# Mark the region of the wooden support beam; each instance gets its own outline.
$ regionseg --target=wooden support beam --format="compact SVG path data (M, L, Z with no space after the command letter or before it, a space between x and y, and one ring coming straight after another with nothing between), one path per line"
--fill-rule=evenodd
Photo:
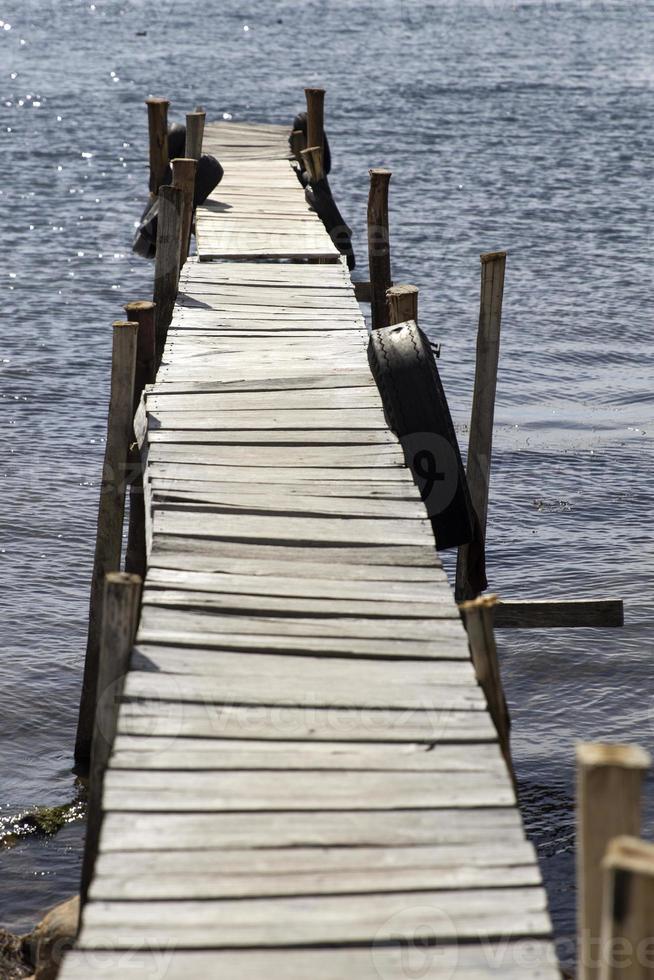
M156 98L148 98L146 102L148 114L149 146L149 163L150 173L149 184L150 192L154 195L158 194L159 189L164 179L169 162L167 136L168 124L167 120L169 104L168 100Z
M325 178L322 161L322 151L320 147L314 146L309 146L301 151L301 155L303 162L311 183L315 183Z
M90 770L87 827L83 860L81 887L81 905L85 903L97 853L102 817L102 792L103 780L115 736L119 703L138 622L142 581L140 576L117 572L106 574L104 585L101 636Z
M183 195L180 258L180 269L184 264L188 255L193 217L193 208L197 167L197 160L193 158L177 158L172 161L173 179L173 186L182 189Z
M489 711L497 732L501 750L515 786L515 778L510 747L510 730L511 724L502 684L499 663L493 630L493 613L496 600L496 596L485 596L477 599L461 603L459 607L467 633L472 660L477 680L485 694Z
M388 205L388 196L391 171L381 168L370 169L370 185L367 216L370 281L371 287L371 310L372 328L377 329L388 326L388 312L385 292L392 286L390 254Z
M202 110L196 110L186 114L186 134L185 157L189 159L199 160L202 154L202 146L206 117L206 113Z
M621 599L590 600L586 599L564 600L520 600L498 599L495 609L495 628L557 628L618 627L624 625L624 605Z
M639 836L641 823L641 794L644 774L651 764L650 754L637 745L584 743L577 746L577 878L578 980L599 980L599 948L602 907L602 862L611 838L622 835Z
M302 151L306 146L306 141L304 132L301 130L293 130L290 136L289 143L291 151L298 162L303 165Z
M506 258L506 252L481 254L481 281L480 312L477 338L476 367L466 471L471 500L480 524L481 533L484 539L486 535L495 400L500 340L501 317ZM474 597L475 591L471 584L469 574L470 544L459 547L457 559L456 586L456 598L469 599Z
M319 147L321 162L321 170L324 151L324 106L325 90L322 88L305 88L305 92L307 108L307 122L306 147Z
M111 385L104 461L99 503L96 540L92 575L87 643L74 758L83 768L89 765L97 685L104 584L105 574L120 570L127 469L130 445L133 437L133 397L137 344L138 322L117 320L113 325Z
M643 980L654 977L654 845L635 837L621 836L610 841L603 863L604 879L600 949L599 980Z
M156 375L155 306L153 302L137 301L126 304L125 308L127 319L138 323L138 333L133 401L133 415L136 413L145 385L153 383ZM130 460L133 476L130 485L129 524L125 560L125 571L145 577L146 562L145 510L143 492L142 465L138 447L133 440L130 450Z
M389 325L413 321L418 324L418 288L411 285L398 284L390 287L386 292L388 311Z
M178 286L180 266L183 206L184 195L180 187L162 186L160 192L160 206L158 219L154 282L155 322L155 332L157 364L160 362L165 344L168 327L171 322Z

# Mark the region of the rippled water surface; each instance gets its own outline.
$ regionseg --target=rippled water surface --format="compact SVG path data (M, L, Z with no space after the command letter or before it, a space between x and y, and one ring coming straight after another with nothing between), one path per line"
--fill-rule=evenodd
M162 94L172 100L172 119L201 102L211 117L287 123L302 105L304 84L324 84L334 161L332 185L362 257L368 166L390 166L394 278L419 284L422 323L444 346L441 369L463 442L470 403L478 297L478 253L502 247L509 250L489 531L491 588L507 596L623 596L628 624L622 631L526 631L500 635L504 674L514 725L514 753L531 834L538 845L563 954L568 958L573 908L572 810L573 744L580 738L631 739L652 747L652 377L651 226L654 27L645 2L576 0L566 2L329 0L299 3L241 2L5 0L0 11L0 136L4 153L0 199L4 252L0 271L4 300L0 385L2 407L0 589L3 604L0 706L0 798L5 818L35 804L65 803L77 795L70 769L79 688L107 393L111 324L127 300L149 296L152 268L130 256L130 238L147 192L145 96ZM0 923L26 929L46 906L76 890L82 825L73 823L49 842L27 840L1 854Z

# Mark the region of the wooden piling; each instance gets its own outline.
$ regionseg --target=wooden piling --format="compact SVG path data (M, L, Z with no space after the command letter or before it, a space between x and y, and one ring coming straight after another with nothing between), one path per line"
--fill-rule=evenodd
M325 177L324 173L322 159L322 152L319 146L309 146L301 151L301 155L303 162L311 183L315 183Z
M139 324L138 332L133 403L133 415L135 415L145 386L154 382L156 374L155 319L155 304L151 302L137 301L125 305L127 318ZM131 447L130 461L133 474L130 489L129 524L124 566L126 572L145 576L146 558L145 512L143 490L142 468L139 449L134 440Z
M603 863L603 890L599 980L643 980L654 977L654 845L634 837L622 836L610 841Z
M165 176L169 161L167 136L168 124L167 120L169 101L164 99L154 98L148 98L146 102L148 114L149 146L149 160L150 174L149 185L150 191L153 195L157 194Z
M88 812L81 885L81 905L86 900L96 858L102 818L102 790L104 774L111 752L116 730L118 709L138 622L142 580L138 575L115 572L106 575L104 582L101 637L97 681L96 701L89 780Z
M472 504L477 515L484 540L486 535L494 412L499 354L501 317L506 258L506 251L481 254L481 280L480 311L477 341L475 383L471 415L466 473ZM477 593L470 583L469 564L471 555L470 544L458 548L456 579L456 598L471 599Z
M190 158L177 158L172 161L173 179L173 186L181 189L183 193L182 220L180 254L180 267L184 264L188 255L193 216L193 207L197 166L197 160Z
M496 728L501 749L515 786L516 784L510 748L510 718L504 694L493 628L493 608L497 598L492 595L461 603L459 607L467 632L472 661L477 679L486 697L490 714Z
M641 821L641 794L643 778L651 763L650 755L638 745L584 743L577 746L577 880L578 980L598 980L602 901L602 863L610 839L622 835L639 836Z
M386 292L389 325L401 323L412 320L417 324L418 320L418 288L414 286L398 284L390 287Z
M186 134L185 157L189 159L199 160L202 154L202 146L206 115L204 110L196 110L186 114Z
M97 530L90 596L88 634L74 758L83 767L89 766L97 685L103 593L105 574L120 570L127 467L133 432L133 396L137 345L138 323L133 321L118 321L113 324L111 383L104 462L98 514Z
M381 168L370 169L370 185L367 216L370 281L371 289L371 310L372 328L376 329L388 326L388 315L386 292L392 285L390 255L388 208L388 195L391 171Z
M158 366L163 353L168 327L171 321L179 282L184 192L180 187L164 186L160 190L160 207L158 221L154 284L156 357Z
M307 108L307 120L306 147L318 147L322 162L324 153L324 106L325 90L322 88L305 88L305 92Z

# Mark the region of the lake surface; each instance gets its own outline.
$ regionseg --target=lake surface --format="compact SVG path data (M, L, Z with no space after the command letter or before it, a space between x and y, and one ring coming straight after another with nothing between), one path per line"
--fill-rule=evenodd
M71 770L107 401L112 320L121 317L123 302L151 296L152 267L129 252L133 228L147 197L145 96L167 96L173 121L200 103L212 118L287 123L302 106L304 85L327 87L326 121L334 162L331 183L344 216L354 229L360 278L366 278L364 239L369 166L390 166L393 278L420 286L421 323L443 346L440 368L463 445L470 405L478 308L480 251L508 249L488 542L491 589L512 597L624 597L627 623L623 630L516 631L499 634L505 685L513 719L513 749L529 831L539 850L563 958L570 960L574 902L572 797L574 744L579 739L631 740L654 748L653 718L652 381L652 148L654 24L646 2L553 2L362 0L263 3L226 0L213 8L197 2L5 0L0 17L0 129L4 166L0 194L4 255L0 269L5 311L0 353L1 487L0 593L3 599L0 704L0 820L39 804L67 803L77 795ZM26 840L1 854L0 924L26 930L46 907L77 889L83 827L74 822L49 841ZM654 830L651 783L646 831Z

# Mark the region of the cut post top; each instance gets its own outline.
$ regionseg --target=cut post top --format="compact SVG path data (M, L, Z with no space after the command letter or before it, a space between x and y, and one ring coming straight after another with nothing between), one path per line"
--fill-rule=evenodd
M168 108L170 105L170 101L164 98L148 97L145 101L146 105L164 105Z
M507 253L506 251L493 251L495 252L482 253L480 256L480 262L483 264L496 260L506 259Z
M370 168L369 173L371 180L382 182L389 182L392 175L392 171L386 168Z
M142 581L140 576L135 574L119 571L115 571L106 573L105 580L107 584L116 585L127 585L140 586Z
M151 301L140 300L138 301L132 301L124 305L123 307L128 315L129 320L129 314L133 312L143 312L155 309L156 304Z
M498 597L496 594L480 595L473 599L464 601L458 604L460 610L464 612L479 610L487 608L493 608L498 601Z
M112 323L112 328L116 330L124 328L130 328L134 332L138 331L139 325L138 321L126 320L117 320Z
M634 744L604 743L579 743L576 747L576 757L578 765L588 767L616 767L645 770L651 766L651 754L640 746Z

